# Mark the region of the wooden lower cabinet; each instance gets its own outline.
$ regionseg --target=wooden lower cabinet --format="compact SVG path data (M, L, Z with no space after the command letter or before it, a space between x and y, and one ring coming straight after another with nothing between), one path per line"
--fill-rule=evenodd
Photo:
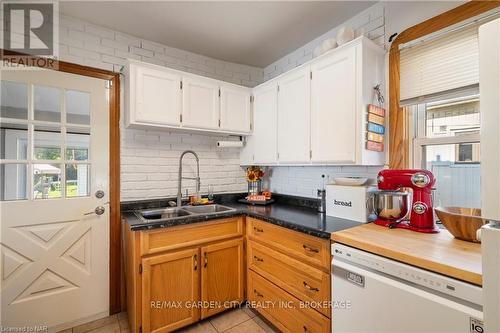
M199 248L158 255L142 259L142 326L143 332L150 332L157 333L168 332L200 320L200 310L196 307L188 307L187 304L193 304L200 299L200 287Z
M232 305L236 305L244 301L245 277L244 262L243 239L237 239L224 242L216 243L201 248L201 278L201 299L205 305L201 310L201 319L205 318L223 311Z
M127 306L130 327L133 333L159 333L170 332L225 310L229 306L245 300L245 284L244 221L241 217L198 223L199 229L195 228L196 224L148 231L133 231L126 227L123 237ZM181 244L175 244L173 235L163 235L161 233L174 233Z
M299 332L330 333L330 320L318 312L311 308L303 308L302 303L298 299L253 271L248 270L248 299L251 305L282 331L295 333Z

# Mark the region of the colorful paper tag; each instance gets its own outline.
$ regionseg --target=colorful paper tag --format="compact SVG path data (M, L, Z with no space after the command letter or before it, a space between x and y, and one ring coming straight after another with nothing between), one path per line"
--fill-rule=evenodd
M369 104L368 107L368 112L372 114L379 115L377 116L385 117L385 109L382 108L372 104Z
M381 125L369 122L368 121L367 129L369 132L373 132L374 133L383 135L385 132L385 127Z
M385 123L385 118L374 114L368 114L368 121L374 123L381 125L384 125Z
M366 144L366 149L369 150L379 152L383 152L384 148L384 144L382 143L370 141L367 141Z
M384 136L382 135L370 132L367 132L367 140L377 142L383 143L384 141Z

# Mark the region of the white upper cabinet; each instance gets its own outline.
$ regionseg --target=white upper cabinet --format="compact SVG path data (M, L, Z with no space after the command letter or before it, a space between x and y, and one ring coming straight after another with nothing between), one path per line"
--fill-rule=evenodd
M253 140L254 148L254 164L275 164L277 160L277 127L278 105L277 84L274 80L265 84L254 90L254 130L253 134L249 139Z
M285 163L302 163L309 160L310 152L310 70L308 65L299 69L292 71L287 74L282 76L278 81L278 161Z
M357 116L356 107L356 48L350 48L341 51L319 60L311 65L312 78L311 83L311 162L334 162L351 164L356 162L356 120Z
M231 132L247 133L251 132L251 89L227 84L223 84L220 88L220 118L221 122L220 125L221 129Z
M179 126L182 103L180 86L182 77L178 74L163 71L150 67L137 67L133 66L131 70L129 79L131 88L137 92L130 98L130 104L135 110L134 114L130 114L130 122L135 122L143 124L149 124L156 125L163 124L175 126Z
M182 113L182 126L187 127L205 129L218 129L219 125L219 86L216 81L207 79L185 77L183 80L182 93L183 108Z
M244 87L164 67L133 60L129 60L126 69L125 121L127 127L146 128L152 127L195 132L225 134L248 135L251 131L251 88Z
M254 134L247 138L248 146L242 152L241 163L292 165L296 164L307 165L385 165L385 152L366 150L367 134L368 104L376 103L374 87L383 82L384 50L365 37L360 37L328 52L274 79L278 86L274 94L271 86L276 83L266 83L254 88ZM275 118L271 116L271 105L275 105L272 98L277 98L277 160L271 158L274 141L270 136ZM266 110L266 116L260 114L260 110Z

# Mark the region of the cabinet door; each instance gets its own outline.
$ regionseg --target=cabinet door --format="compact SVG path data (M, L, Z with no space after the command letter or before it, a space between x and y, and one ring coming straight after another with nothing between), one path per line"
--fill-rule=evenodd
M232 301L236 305L244 300L244 265L243 242L242 238L234 240L213 244L201 248L201 254L202 258L201 263L202 268L201 299L204 302L212 302L221 306L207 307L203 307L201 311L201 317L202 319L225 310Z
M136 71L135 80L136 80L135 105L135 121L139 123L158 125L180 126L181 102L181 76L165 70L139 66L134 66ZM134 94L134 90L129 93Z
M351 48L340 52L337 52L311 65L312 74L311 91L311 140L312 162L355 163L357 135L356 126L356 48Z
M204 129L219 129L219 85L215 81L207 79L199 78L183 77L183 84L182 94L183 98L182 125L184 127Z
M253 134L254 146L254 162L258 164L271 164L276 163L277 157L277 114L278 102L277 85L276 82L269 83L254 90L254 130Z
M243 87L239 87L227 85L222 85L220 89L221 90L220 107L221 130L240 133L249 133L251 130L251 107L250 98L251 94L249 89Z
M144 333L155 332L169 332L198 320L200 316L198 308L188 304L199 301L200 270L199 261L199 248L187 250L149 257L142 260L142 324Z
M278 94L278 159L280 163L308 163L310 160L310 70L307 65L304 69L295 70L281 78L278 82L279 89Z

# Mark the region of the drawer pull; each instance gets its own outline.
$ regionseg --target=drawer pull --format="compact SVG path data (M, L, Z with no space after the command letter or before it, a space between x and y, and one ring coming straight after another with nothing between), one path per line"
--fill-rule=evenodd
M318 292L319 290L318 288L312 287L304 281L303 280L303 284L305 288L311 291Z
M254 226L253 229L257 232L258 232L262 233L264 230L260 228L258 228Z
M306 328L308 327L304 325L303 328L304 332L309 332L308 328Z
M259 257L254 255L254 259L259 262L263 262L264 260L263 259Z
M264 297L264 295L259 292L255 289L254 290L254 294L259 297Z
M312 252L315 253L319 253L319 250L308 246L304 244L303 247L306 251Z
M207 252L204 252L204 268L206 268L208 264L208 261Z
M198 267L197 253L196 255L195 253L194 258L194 270L196 271Z

